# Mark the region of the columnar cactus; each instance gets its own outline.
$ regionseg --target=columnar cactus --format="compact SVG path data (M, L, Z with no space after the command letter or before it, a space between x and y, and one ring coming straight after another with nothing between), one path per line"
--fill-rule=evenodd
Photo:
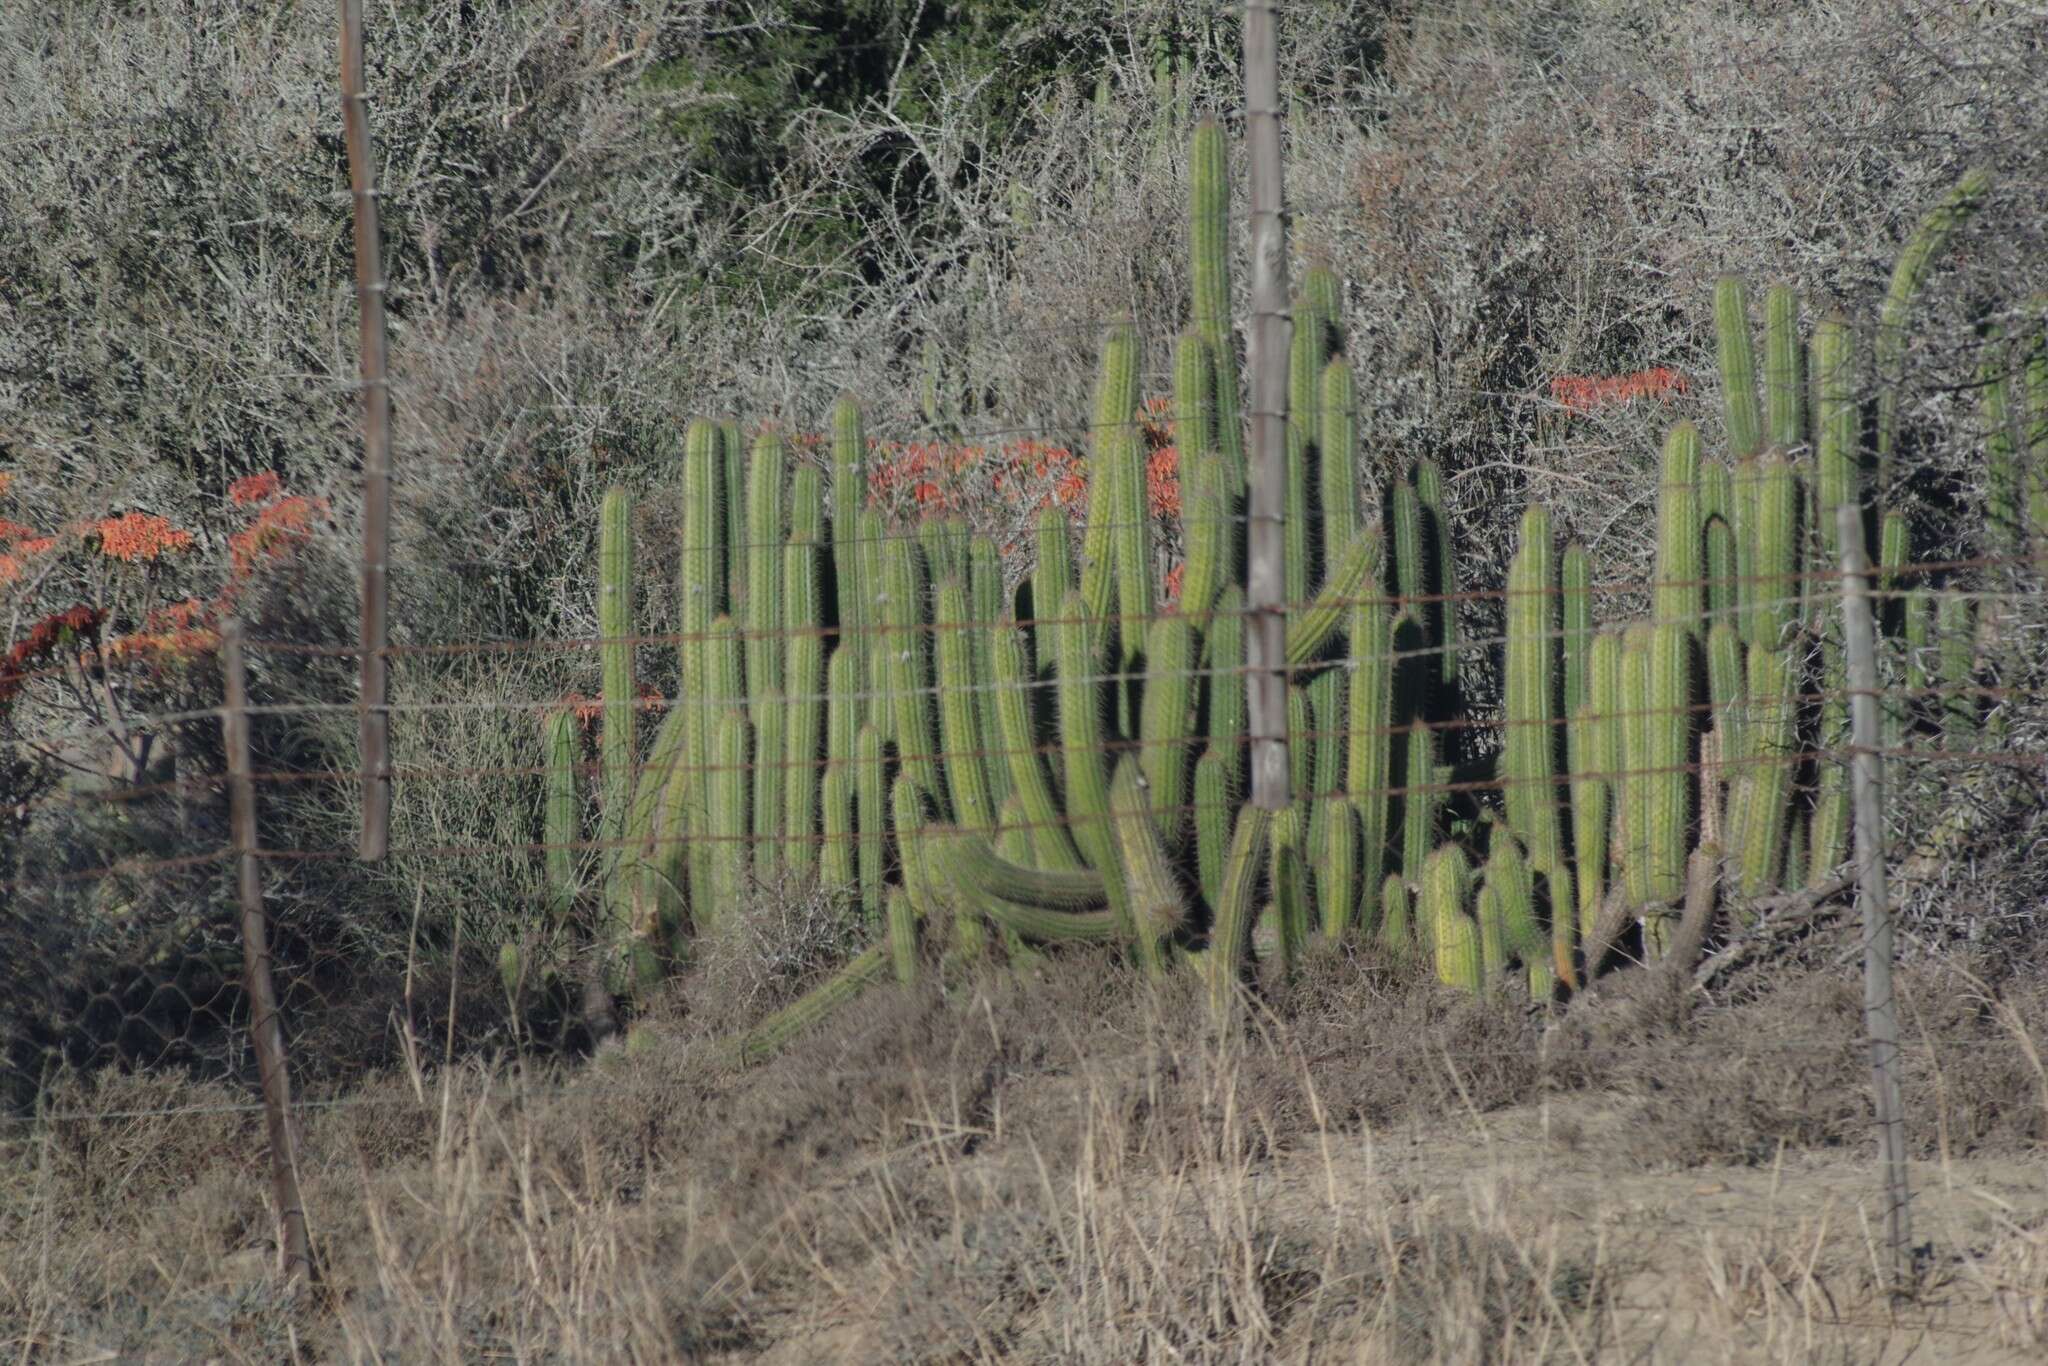
M1714 304L1719 366L1723 384L1724 419L1731 451L1738 458L1754 455L1762 448L1764 428L1759 410L1746 284L1740 277L1729 275L1717 281Z
M1209 347L1216 369L1215 411L1218 448L1240 487L1244 482L1246 463L1239 400L1239 371L1231 322L1229 254L1229 191L1226 134L1212 118L1199 122L1194 133L1190 171L1192 267L1195 327Z
M755 695L783 688L780 632L783 620L782 549L785 539L784 507L787 453L781 434L769 428L756 437L746 472L746 531L743 580L735 585L734 599L744 634L747 686Z
M1798 297L1788 286L1778 285L1768 291L1766 307L1766 420L1770 443L1782 450L1790 450L1803 440L1804 424L1801 365L1801 353L1798 340Z
M1445 844L1429 856L1421 881L1418 915L1428 925L1438 978L1445 984L1477 994L1483 982L1481 948L1477 926L1465 908L1469 890L1470 868L1463 851L1453 844Z
M1376 905L1382 883L1387 842L1389 797L1393 771L1394 627L1387 604L1368 589L1352 606L1349 637L1354 670L1349 690L1347 767L1344 786L1358 815L1360 880L1364 891L1360 911L1367 928L1383 913ZM1331 931L1330 916L1326 907L1325 930Z

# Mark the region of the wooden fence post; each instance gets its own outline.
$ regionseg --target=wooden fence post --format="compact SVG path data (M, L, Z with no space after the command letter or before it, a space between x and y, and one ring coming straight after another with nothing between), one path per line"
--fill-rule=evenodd
M290 1088L283 1035L270 968L251 763L246 673L241 623L230 620L223 629L222 659L225 689L222 725L229 780L231 829L238 860L238 891L250 1033L264 1102L281 1267L287 1282L310 1279L312 1268L303 1205L297 1181L296 1148L290 1113Z
M1278 812L1289 804L1285 648L1285 587L1286 431L1291 331L1275 12L1272 0L1247 0L1244 25L1244 80L1250 177L1251 320L1247 356L1251 388L1251 448L1247 542L1247 681L1252 801L1259 808Z
M381 260L381 232L375 170L367 116L361 0L340 0L340 75L344 129L353 204L356 296L359 308L359 356L364 428L363 509L360 620L359 747L362 776L359 858L380 861L388 851L391 798L388 697L388 562L390 517L391 409L387 369L386 282Z
M1844 633L1851 726L1851 774L1857 898L1863 926L1866 1030L1869 1038L1880 1159L1886 1199L1886 1235L1895 1293L1909 1288L1913 1277L1908 1177L1904 1142L1897 1013L1892 978L1894 947L1884 857L1882 723L1876 663L1876 643L1861 508L1851 500L1837 509L1842 579Z

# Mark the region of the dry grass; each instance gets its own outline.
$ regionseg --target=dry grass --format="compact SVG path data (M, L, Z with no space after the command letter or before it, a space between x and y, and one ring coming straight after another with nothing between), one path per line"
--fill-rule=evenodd
M1143 991L1100 960L1058 962L1037 979L874 993L768 1066L737 1075L717 1060L708 1025L680 1007L580 1069L469 1065L401 1071L305 1109L301 1175L325 1276L316 1292L292 1294L275 1281L259 1122L239 1090L112 1073L62 1091L0 1169L0 1346L21 1356L394 1360L1262 1360L1477 1361L1883 1359L1911 1339L1957 1351L2022 1350L2040 1337L2047 1286L2041 990L1977 991L1956 975L1912 977L1915 1000L1977 1005L1924 1011L1911 1074L1920 1238L1934 1249L1926 1301L1892 1310L1877 1287L1869 1211L1875 1208L1853 1014L1825 976L1784 981L1735 1010L1613 997L1552 1027L1516 1008L1463 1001L1372 962L1329 960L1271 997L1239 1040L1205 1039L1198 997L1178 984ZM1839 1054L1825 1066L1757 1034Z

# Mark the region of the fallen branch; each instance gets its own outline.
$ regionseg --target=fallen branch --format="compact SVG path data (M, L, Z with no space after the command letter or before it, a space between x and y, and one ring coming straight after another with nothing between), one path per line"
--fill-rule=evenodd
M1742 934L1700 964L1692 977L1695 987L1705 987L1717 976L1743 962L1771 943L1781 941L1809 927L1827 911L1834 909L1828 904L1855 885L1850 877L1840 876L1819 885L1771 897L1751 899L1740 904L1751 920Z

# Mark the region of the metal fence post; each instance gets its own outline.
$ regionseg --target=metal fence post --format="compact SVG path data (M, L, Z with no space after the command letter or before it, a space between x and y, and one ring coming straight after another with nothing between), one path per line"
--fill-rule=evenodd
M1861 509L1852 500L1837 508L1842 577L1844 633L1851 726L1851 773L1857 898L1863 925L1866 1029L1870 1042L1874 1100L1886 1202L1886 1233L1895 1292L1911 1285L1913 1269L1908 1179L1904 1142L1897 1013L1892 978L1894 947L1884 857L1882 742L1874 627Z
M246 673L241 623L230 620L223 629L222 659L225 689L222 728L228 770L232 836L238 859L238 891L250 1033L263 1094L282 1272L288 1282L310 1278L312 1269L303 1205L298 1185L295 1140L290 1121L290 1088L284 1040L270 968L251 763Z

